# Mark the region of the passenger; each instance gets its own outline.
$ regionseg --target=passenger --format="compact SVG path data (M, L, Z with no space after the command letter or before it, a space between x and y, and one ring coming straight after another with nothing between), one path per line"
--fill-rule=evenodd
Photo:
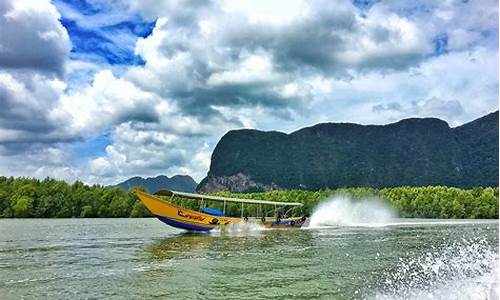
M264 215L261 219L261 222L264 223L266 222L266 219Z
M277 214L276 223L279 224L281 222L282 214L280 213Z
M246 215L244 218L244 222L248 222L248 217Z

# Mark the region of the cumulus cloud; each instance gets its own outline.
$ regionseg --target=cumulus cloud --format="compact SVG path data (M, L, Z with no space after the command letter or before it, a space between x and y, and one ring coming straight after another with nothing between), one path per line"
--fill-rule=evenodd
M126 121L155 122L158 121L158 116L154 109L154 105L150 105L158 102L155 95L150 93L145 92L137 88L128 81L116 77L108 70L104 70L96 74L91 85L79 91L61 96L60 102L55 114L66 115L71 115L71 126L73 131L78 132L98 132L121 122Z
M161 131L157 128L152 129L138 124L125 123L118 126L113 133L113 144L106 147L106 154L89 161L90 173L89 180L111 184L119 178L128 178L140 174L188 174L196 178L201 178L205 173L208 166L210 154L208 145L201 139L179 135L166 131Z
M309 83L319 77L347 79L359 73L407 69L418 64L432 51L429 39L408 19L386 10L375 10L363 14L348 1L334 4L324 1L298 2L288 5L291 16L270 19L270 11L261 8L270 8L266 4L255 2L250 10L245 5L209 2L202 4L190 2L180 4L174 1L167 1L152 10L149 2L133 3L134 7L150 17L158 16L152 35L138 41L135 52L145 60L145 66L132 68L123 76L138 87L175 103L181 113L208 122L222 119L241 126L246 124L233 117L228 117L227 111L236 112L250 108L264 112L270 117L291 121L295 116L309 113L314 87Z
M50 177L67 180L71 182L78 179L84 178L85 174L77 164L69 164L70 161L74 162L74 158L71 157L69 153L57 147L49 146L45 147L30 147L19 153L10 153L10 155L0 152L0 171L2 176L24 176L41 178ZM0 143L0 151L2 146Z
M473 119L498 108L498 3L490 0L465 2L414 2L387 1L361 5L347 1L237 1L115 1L113 5L101 0L91 0L90 4L97 12L88 16L59 1L58 6L63 15L83 29L98 33L114 44L124 41L124 47L142 59L144 63L118 67L102 64L93 58L96 53L81 51L77 56L68 56L69 44L67 33L58 21L60 15L49 2L39 2L25 6L10 1L0 4L0 66L0 102L5 108L0 114L0 171L10 174L51 175L68 179L79 177L89 182L112 183L137 175L188 174L200 180L207 172L211 152L218 140L227 130L244 127L291 131L303 126L325 121L342 121L366 123L385 123L407 117L430 116L444 118L454 126ZM72 141L85 141L104 133L109 134L109 142L99 153L79 158L71 150ZM103 29L134 20L138 14L144 18L139 23L155 22L151 34L142 38ZM31 166L21 168L8 158L26 155ZM20 55L29 59L22 62L8 56L17 48ZM12 37L13 25L22 21L19 37Z
M52 115L51 111L58 105L59 96L63 93L66 86L63 76L70 46L68 34L58 20L60 16L55 7L49 1L4 1L0 7L0 104L2 108L0 112L0 152L4 155L26 151L31 151L35 148L39 149L55 143L72 141L76 138L64 129L65 119Z
M360 76L348 81L334 80L330 82L332 90L325 93L318 93L319 102L314 106L322 109L313 110L313 115L321 117L324 121L334 119L338 121L381 124L411 117L436 117L446 120L453 126L459 125L498 109L498 71L496 67L490 67L498 65L498 54L497 50L480 47L466 51L454 52L431 58L422 63L420 67L409 72L396 72L389 74L374 74Z
M445 100L436 98L432 98L419 102L412 101L409 105L403 107L399 102L391 102L384 104L378 104L373 106L372 111L376 113L396 113L402 115L426 117L437 117L435 116L445 117L445 119L453 119L459 117L464 113L464 109L460 102L456 100Z
M242 49L248 49L263 48L272 54L275 64L279 69L287 71L318 71L327 76L345 76L351 71L395 69L403 69L417 64L431 51L428 41L415 24L405 18L391 12L376 10L371 10L367 13L362 15L350 2L311 1L306 14L298 16L291 21L280 24L245 24L241 19L233 26L229 24L224 26L229 29L225 36L229 44L234 46L235 51Z
M209 160L207 154L207 139L212 141L212 136L222 135L226 131L241 123L238 117L230 118L217 118L208 123L202 122L200 118L184 114L176 104L176 102L152 92L146 91L124 78L118 78L109 71L102 71L96 74L93 83L84 89L61 96L59 104L52 114L59 116L69 116L68 129L76 135L89 136L96 132L111 131L112 144L107 146L103 155L90 159L86 165L80 167L86 168L87 180L105 183L111 183L139 174L146 174L150 175L175 172L188 173L200 179Z
M0 5L0 107L0 171L1 175L16 175L44 177L49 175L70 180L76 178L77 172L74 166L69 165L68 153L61 149L59 145L72 142L80 138L67 130L66 126L68 119L64 116L53 115L53 111L59 104L59 98L66 88L64 80L66 64L70 49L69 35L59 21L60 15L56 8L48 1L3 1Z
M58 20L60 15L56 8L47 1L18 1L8 0L1 3L0 8L0 67L10 69L27 69L54 75L61 76L64 72L65 62L71 46L67 32Z

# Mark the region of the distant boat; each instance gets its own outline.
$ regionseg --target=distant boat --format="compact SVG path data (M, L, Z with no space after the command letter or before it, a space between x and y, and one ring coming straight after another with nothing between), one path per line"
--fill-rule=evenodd
M149 211L161 221L173 227L193 231L208 231L231 224L246 222L252 222L265 227L282 228L300 228L308 220L304 217L286 217L287 213L283 215L278 212L278 208L283 208L290 207L289 212L295 208L303 205L302 203L286 202L279 202L262 200L248 199L230 198L189 193L166 190L160 190L153 195L140 191L136 191L136 194ZM202 208L201 212L185 208L171 202L175 199L184 199L199 200ZM226 205L228 202L233 203L240 203L241 207L240 211L241 217L230 217L226 216ZM244 210L245 204L252 205L259 205L260 216L245 217ZM207 207L203 207L210 201L224 202L222 211ZM274 206L275 217L267 217L265 212L262 208L263 205ZM168 197L168 200L163 197Z

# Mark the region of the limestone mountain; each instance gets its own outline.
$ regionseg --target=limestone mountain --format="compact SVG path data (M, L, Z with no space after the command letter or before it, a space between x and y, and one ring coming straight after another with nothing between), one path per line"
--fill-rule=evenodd
M224 135L218 143L212 155L210 169L207 176L197 187L198 192L226 191L243 192L276 189L315 189L349 187L372 187L377 188L401 186L414 186L441 185L463 187L486 186L498 186L498 137L499 125L498 111L452 129L445 121L435 118L413 118L386 125L363 125L348 123L326 123L304 128L289 134L274 131L268 132L247 129L230 131Z

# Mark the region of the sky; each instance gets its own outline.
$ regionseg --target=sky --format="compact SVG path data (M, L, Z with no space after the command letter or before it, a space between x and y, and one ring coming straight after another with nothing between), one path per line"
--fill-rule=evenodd
M78 179L90 184L114 184L133 176L146 176L186 174L200 182L209 169L211 154L219 139L229 130L247 128L288 132L323 122L351 122L363 124L385 124L411 117L436 117L447 121L453 128L498 109L498 2L493 0L461 1L381 1L361 0L349 1L253 0L199 1L115 0L2 0L0 6L0 176L52 177L70 182Z

